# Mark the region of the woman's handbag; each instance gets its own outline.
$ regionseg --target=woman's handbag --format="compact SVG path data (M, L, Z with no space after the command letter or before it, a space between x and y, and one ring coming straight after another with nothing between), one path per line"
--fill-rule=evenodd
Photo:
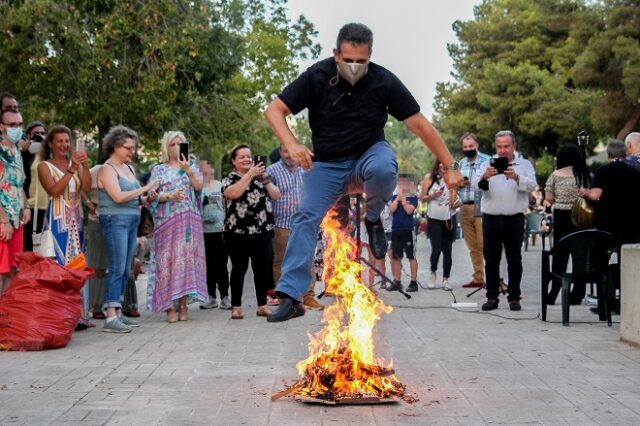
M32 235L33 248L33 252L40 254L44 257L55 258L55 251L53 234L49 228L39 233L34 232ZM34 224L33 229L36 230L38 222L38 203L40 182L36 182L36 190L34 212ZM52 223L52 209L49 207L49 215L48 226L50 227Z
M594 224L594 211L592 203L587 200L583 198L578 198L574 203L571 210L571 219L573 223L576 227L584 229L588 228L592 228Z
M154 228L154 224L152 215L148 208L142 205L141 210L141 216L140 221L137 232L137 236L140 237L146 236L152 233Z

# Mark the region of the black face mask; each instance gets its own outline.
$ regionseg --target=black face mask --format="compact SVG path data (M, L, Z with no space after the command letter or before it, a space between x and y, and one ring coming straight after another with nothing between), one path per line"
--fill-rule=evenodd
M468 158L472 158L476 156L477 154L477 150L470 150L466 151L463 151L464 155Z

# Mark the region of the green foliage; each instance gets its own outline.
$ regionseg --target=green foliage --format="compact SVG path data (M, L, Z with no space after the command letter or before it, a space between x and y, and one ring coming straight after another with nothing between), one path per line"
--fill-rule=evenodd
M423 142L412 133L404 124L391 117L385 126L385 136L392 146L395 152L398 165L399 173L414 174L419 182L425 173L431 169L435 160L430 151L424 146Z
M544 183L554 170L554 157L550 152L545 152L535 161L535 168L536 174L538 178L538 182Z
M127 2L111 0L81 1L26 0L0 3L0 33L5 41L0 59L0 75L5 76L6 88L17 94L26 120L39 119L49 124L64 123L82 133L103 135L110 126L120 123L130 126L140 133L144 152L153 157L158 150L158 141L164 130L181 129L192 142L194 150L206 158L217 159L231 146L243 142L261 147L269 143L270 134L261 114L265 102L286 82L295 76L294 62L298 58L315 57L320 49L311 42L316 33L312 25L302 16L293 24L286 18L285 0L238 1L164 0Z
M456 149L457 137L470 130L479 136L482 150L491 151L495 132L501 129L512 129L518 137L519 150L535 157L548 150L554 152L558 145L574 139L579 130L586 129L597 139L610 134L631 118L640 98L640 68L639 33L640 6L635 2L620 0L608 0L603 3L584 0L485 0L474 9L476 19L466 22L456 21L453 26L459 42L448 46L455 68L456 82L438 84L435 102L436 125L452 148Z

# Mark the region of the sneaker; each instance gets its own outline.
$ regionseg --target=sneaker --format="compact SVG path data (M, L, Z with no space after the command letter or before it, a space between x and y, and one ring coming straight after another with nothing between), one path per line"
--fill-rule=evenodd
M386 255L387 249L387 243L383 225L379 217L375 222L371 222L365 218L365 225L368 236L369 245L371 252L376 259L384 259Z
M451 291L451 288L449 286L448 278L443 278L442 285L442 289L446 291Z
M303 298L303 303L305 307L311 310L315 311L319 311L323 310L325 306L320 303L312 296L308 296Z
M295 301L289 298L284 298L278 308L266 317L268 322L281 322L286 321L290 319L302 316L305 314L305 309L303 304Z
M482 305L481 309L484 311L488 311L493 310L498 308L499 301L496 299L487 299L487 301Z
M211 309L218 308L219 305L218 304L217 300L215 298L211 298L210 297L209 302L200 304L200 309Z
M464 288L480 288L484 286L484 283L472 281L461 286Z
M222 298L220 303L219 308L225 310L231 310L232 308L232 306L228 296L226 296Z
M121 322L120 319L118 319L111 321L105 321L102 332L117 333L128 333L132 331L131 327Z
M429 281L427 286L430 290L431 289L435 288L436 284L437 277L437 273L435 272L431 272L430 274Z
M389 284L386 288L387 291L397 291L402 288L401 282L397 280L394 280L392 284Z
M276 306L280 305L280 301L277 297L273 297L269 295L267 297L267 305L270 306Z
M509 306L511 311L520 311L521 309L521 304L516 300L511 300L513 301L509 301Z
M411 281L409 285L406 290L408 292L417 292L418 290L418 285L416 281Z
M121 323L125 325L133 328L141 326L140 325L140 324L134 320L131 319L124 315L122 315L118 318Z

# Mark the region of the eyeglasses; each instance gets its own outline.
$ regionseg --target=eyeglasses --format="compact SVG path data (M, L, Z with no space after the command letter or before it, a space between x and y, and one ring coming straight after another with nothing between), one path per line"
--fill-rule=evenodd
M135 150L135 146L129 146L121 145L118 147L123 148L129 151L130 152L134 152Z

